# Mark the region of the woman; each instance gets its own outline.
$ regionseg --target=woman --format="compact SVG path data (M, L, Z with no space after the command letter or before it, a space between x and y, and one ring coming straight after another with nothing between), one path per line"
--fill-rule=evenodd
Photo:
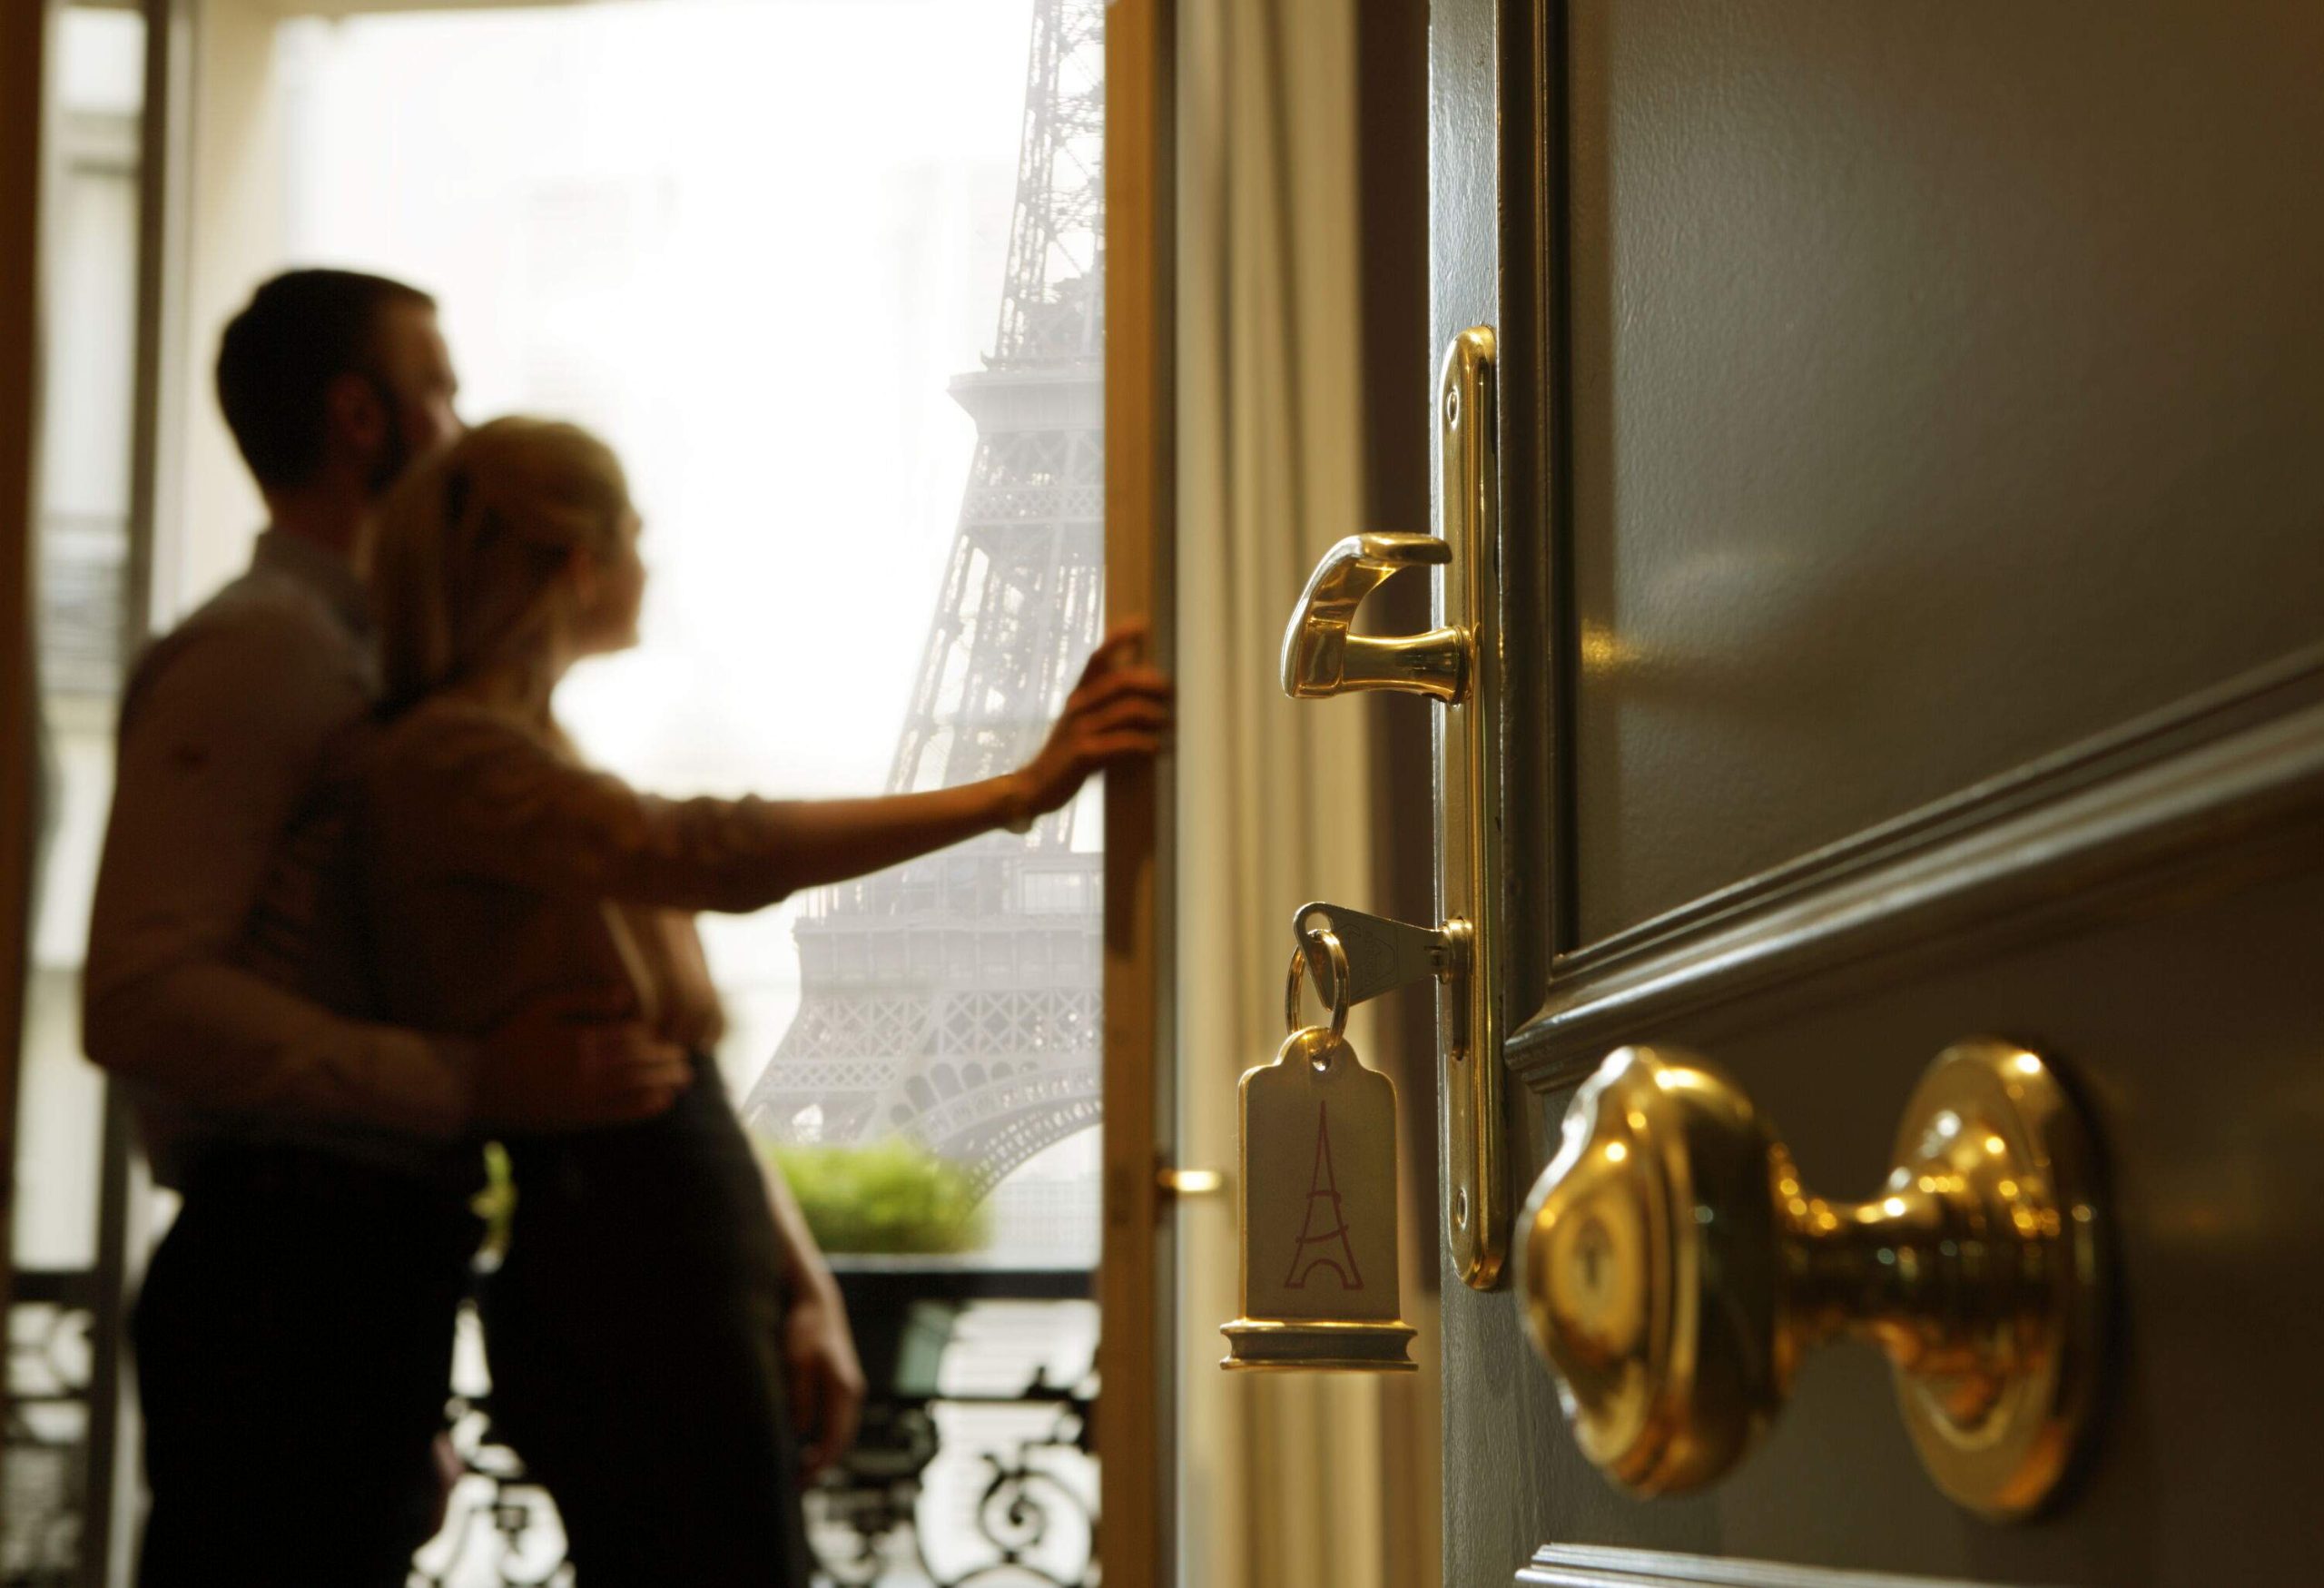
M385 508L374 556L388 719L362 758L356 817L367 913L385 1016L420 1029L478 1033L545 992L604 988L696 1058L696 1082L670 1111L643 1124L507 1142L518 1195L508 1253L485 1300L498 1423L558 1503L582 1583L804 1584L808 1579L793 1423L819 1434L811 1466L845 1447L862 1386L834 1283L779 1175L763 1175L707 1057L722 1019L688 912L758 910L801 888L857 876L1060 807L1099 766L1154 753L1168 719L1167 683L1128 661L1137 633L1109 636L1039 753L1018 773L973 785L886 798L803 803L655 799L584 765L555 723L551 696L574 660L633 646L645 576L622 469L603 443L568 425L511 418L483 426L409 474Z

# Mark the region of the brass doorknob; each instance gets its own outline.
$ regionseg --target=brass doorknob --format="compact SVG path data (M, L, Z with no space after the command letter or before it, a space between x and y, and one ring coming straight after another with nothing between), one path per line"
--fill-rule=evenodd
M1949 1496L1994 1518L2021 1517L2039 1506L2063 1474L2093 1406L2105 1287L2090 1139L2076 1109L2042 1058L2007 1042L1976 1038L1946 1050L1926 1073L1907 1107L1881 1195L1863 1204L1832 1203L1807 1191L1773 1126L1730 1078L1700 1058L1674 1049L1623 1048L1609 1057L1568 1108L1559 1150L1536 1184L1517 1226L1518 1287L1533 1341L1555 1371L1568 1419L1584 1453L1617 1484L1643 1496L1695 1490L1727 1474L1773 1421L1806 1349L1842 1335L1872 1340L1891 1358L1900 1407L1925 1468Z
M1452 557L1449 542L1430 535L1372 533L1348 537L1332 547L1311 574L1287 626L1281 657L1282 687L1292 698L1320 698L1359 690L1405 690L1452 702L1462 698L1467 681L1467 640L1458 629L1445 626L1417 635L1383 639L1351 634L1357 609L1366 596L1396 574L1411 568L1446 565Z

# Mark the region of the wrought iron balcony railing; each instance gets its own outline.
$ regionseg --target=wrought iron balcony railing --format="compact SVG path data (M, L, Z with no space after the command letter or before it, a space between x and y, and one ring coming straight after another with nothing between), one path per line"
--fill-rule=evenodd
M1084 1588L1095 1580L1096 1471L1091 1430L1096 1388L1082 1336L1095 1337L1087 1270L999 1270L940 1259L833 1258L872 1387L855 1448L806 1495L812 1534L827 1582L838 1588L969 1588L989 1582ZM463 1471L442 1534L419 1557L411 1588L554 1588L573 1582L553 1501L494 1432L473 1315L467 1317L449 1418Z

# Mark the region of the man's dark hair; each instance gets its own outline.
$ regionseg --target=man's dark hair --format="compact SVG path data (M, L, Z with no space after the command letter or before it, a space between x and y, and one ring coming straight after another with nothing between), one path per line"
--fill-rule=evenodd
M223 415L251 470L263 487L291 487L308 482L323 462L327 430L326 394L332 381L345 373L372 375L379 322L388 307L403 304L433 309L434 300L416 288L379 276L340 270L307 269L284 272L261 284L223 332L216 367L216 388Z

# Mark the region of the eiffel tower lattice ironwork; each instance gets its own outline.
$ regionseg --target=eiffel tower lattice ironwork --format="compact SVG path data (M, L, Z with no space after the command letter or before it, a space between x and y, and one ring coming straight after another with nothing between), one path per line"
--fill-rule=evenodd
M994 350L949 390L977 423L978 438L953 545L888 787L903 792L975 781L1010 770L1032 755L1099 629L1102 567L1102 272L1103 0L1036 0L1010 242ZM997 834L814 897L794 930L801 964L801 1007L743 1109L753 1126L781 1138L850 1141L902 1133L959 1162L982 1192L1042 1149L1098 1121L1099 855L1074 847L1071 805L1021 835Z

